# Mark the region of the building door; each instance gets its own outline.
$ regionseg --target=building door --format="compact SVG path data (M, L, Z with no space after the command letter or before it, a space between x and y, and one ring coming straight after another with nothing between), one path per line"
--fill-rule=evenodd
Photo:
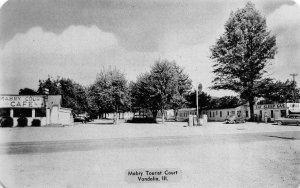
M259 117L259 121L262 121L262 110L260 110Z
M280 111L281 113L281 117L286 117L286 110L282 110Z

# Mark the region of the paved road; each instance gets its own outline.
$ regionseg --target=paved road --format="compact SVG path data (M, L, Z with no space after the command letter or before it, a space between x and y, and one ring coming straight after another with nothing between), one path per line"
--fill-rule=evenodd
M195 135L189 136L170 136L148 137L133 138L93 139L78 140L56 141L45 141L23 142L12 142L4 143L0 144L0 155L28 154L43 153L68 152L77 151L85 151L102 150L116 148L127 148L142 147L165 146L169 146L206 144L228 143L232 142L235 143L264 141L279 140L283 140L287 141L292 140L300 140L300 131L282 131L280 132L249 133L231 134L216 135L204 136Z

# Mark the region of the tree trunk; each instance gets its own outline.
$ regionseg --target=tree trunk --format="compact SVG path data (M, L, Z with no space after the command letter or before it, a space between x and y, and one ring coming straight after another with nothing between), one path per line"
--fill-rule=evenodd
M162 123L164 124L165 123L164 110L163 109L161 110L162 114Z
M153 117L153 118L155 121L156 123L157 113L159 111L155 110L151 110Z
M250 121L253 122L254 120L254 98L252 97L250 97L248 101L249 102L250 112Z
M174 109L175 122L176 121L178 120L178 109Z

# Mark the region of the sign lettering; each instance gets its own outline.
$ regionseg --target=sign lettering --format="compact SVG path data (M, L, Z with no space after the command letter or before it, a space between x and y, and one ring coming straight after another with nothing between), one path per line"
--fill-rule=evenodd
M39 95L27 96L0 96L0 108L40 108L44 107L44 97Z
M255 105L255 109L282 109L286 108L286 104L285 103L281 103L279 104L271 104L259 105Z

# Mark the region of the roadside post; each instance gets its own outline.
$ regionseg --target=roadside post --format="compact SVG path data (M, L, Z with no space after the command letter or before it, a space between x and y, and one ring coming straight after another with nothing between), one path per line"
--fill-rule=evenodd
M193 115L189 115L188 124L188 126L193 126Z
M43 90L44 96L44 104L46 112L46 126L49 124L50 120L49 121L50 113L50 109L47 108L49 108L48 104L48 100L49 90L48 88L44 88Z
M196 89L196 121L195 125L198 126L196 125L201 125L200 123L199 108L199 101L198 96L199 98L199 93L203 92L202 91L202 85L203 84L199 83Z

